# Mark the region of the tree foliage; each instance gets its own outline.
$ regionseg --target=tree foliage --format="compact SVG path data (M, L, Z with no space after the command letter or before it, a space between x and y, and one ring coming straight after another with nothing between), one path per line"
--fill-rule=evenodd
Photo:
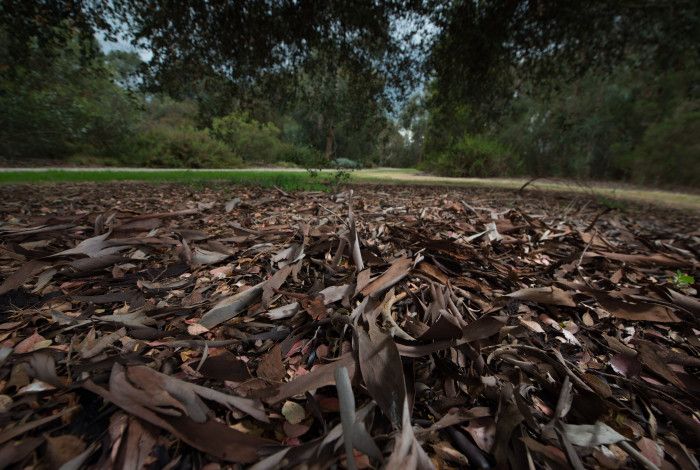
M698 80L700 76L700 3L689 0L582 1L526 0L352 0L348 1L206 0L190 2L119 0L25 0L8 0L0 5L1 103L7 111L2 118L2 156L12 158L90 156L134 164L200 166L287 162L295 165L325 164L346 159L360 165L410 165L445 174L494 175L521 174L628 180L650 184L697 185L698 133ZM95 36L122 39L150 50L152 57L145 64L134 54L119 52L103 55Z

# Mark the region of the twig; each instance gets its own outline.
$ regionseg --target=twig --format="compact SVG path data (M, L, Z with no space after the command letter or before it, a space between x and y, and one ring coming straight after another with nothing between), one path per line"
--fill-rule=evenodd
M519 194L523 192L526 187L538 179L540 178L538 177L533 177L522 185L517 191Z
M394 295L394 290L392 289L388 295L388 298L382 307L382 318L391 325L391 332L396 336L408 341L415 341L415 339L407 333L396 323L391 314L391 310L394 304L406 297L406 293L404 291L398 295Z
M628 442L626 441L620 441L619 446L627 452L630 457L631 457L648 470L659 470L659 467L657 466L643 455Z
M587 232L591 230L601 216L611 211L612 210L610 207L606 207L605 209L597 214L588 226L583 232Z
M272 187L279 192L282 195L286 197L292 198L296 198L295 197L286 192L277 186L275 185Z

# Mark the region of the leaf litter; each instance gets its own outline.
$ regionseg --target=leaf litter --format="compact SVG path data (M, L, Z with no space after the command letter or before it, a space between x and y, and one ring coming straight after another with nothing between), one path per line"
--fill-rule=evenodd
M196 468L235 464L257 468L618 468L697 468L700 443L700 387L698 274L700 237L698 214L633 207L609 211L580 196L436 188L360 187L335 193L268 194L262 189L221 185L206 187L114 183L1 188L0 253L0 467L93 468Z

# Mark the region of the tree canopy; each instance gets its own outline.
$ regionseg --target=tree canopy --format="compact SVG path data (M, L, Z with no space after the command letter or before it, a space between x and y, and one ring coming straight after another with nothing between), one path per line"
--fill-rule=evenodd
M586 177L633 178L635 161L658 160L679 132L687 143L673 152L674 169L660 173L674 175L697 156L695 140L685 135L696 127L700 41L700 3L690 0L559 1L547 0L353 0L349 1L205 0L190 2L119 0L8 0L0 6L2 77L6 94L22 87L22 74L53 70L66 62L65 49L71 49L72 67L94 69L95 61L109 63L102 81L117 85L116 95L127 89L140 102L133 111L143 122L145 105L154 95L197 105L190 126L200 131L212 128L215 120L234 114L233 123L254 121L284 142L330 158L349 158L363 164L421 164L426 170L470 174L557 174ZM150 52L145 64L136 55L116 52L105 60L95 37L129 42ZM45 84L42 78L33 81L38 93ZM580 143L597 138L595 147ZM695 185L697 176L692 175L687 182Z

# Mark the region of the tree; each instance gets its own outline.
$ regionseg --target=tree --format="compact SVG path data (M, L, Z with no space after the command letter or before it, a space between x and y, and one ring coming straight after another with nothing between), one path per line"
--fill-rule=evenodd
M700 55L700 3L692 0L597 0L579 1L527 0L491 1L465 0L439 4L431 18L440 31L428 62L429 72L434 75L441 100L469 103L475 113L487 122L497 119L507 102L525 85L534 83L541 89L574 77L579 77L591 70L607 71L633 55L641 67L652 67L659 70L683 69Z
M404 14L409 3L392 0L331 0L325 1L303 0L292 2L281 0L249 0L238 2L215 0L188 2L121 0L112 0L107 10L109 15L118 19L117 23L124 25L135 42L148 44L154 54L150 64L154 82L163 85L173 81L197 79L215 73L223 75L241 86L253 86L260 76L306 67L320 55L331 58L336 67L362 72L379 70L390 73L401 84L410 72L410 61L400 43L400 36L391 29L394 22Z
M139 113L133 96L114 82L114 75L104 56L98 55L86 61L81 51L97 47L93 44L86 46L80 36L76 35L69 41L53 50L40 47L38 43L29 48L21 63L0 71L0 128L0 156L13 159L30 158L63 158L79 153L109 157L116 156L122 152L139 121ZM6 31L0 30L0 57L12 57L12 40L7 39ZM88 38L91 43L95 42L94 38Z

